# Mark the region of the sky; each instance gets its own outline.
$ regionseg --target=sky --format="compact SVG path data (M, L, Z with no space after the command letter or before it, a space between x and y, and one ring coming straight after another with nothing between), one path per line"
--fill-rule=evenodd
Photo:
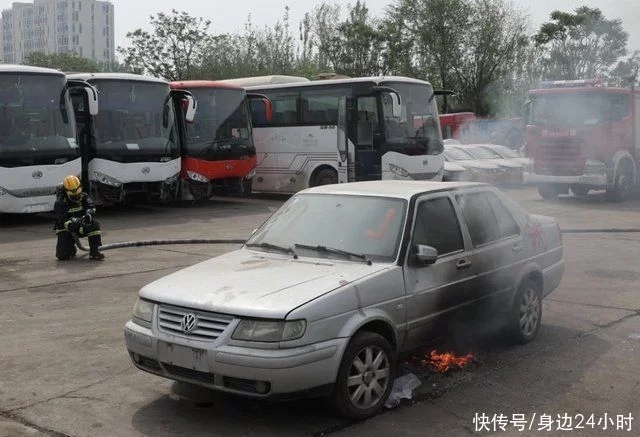
M128 46L127 32L140 28L150 30L149 16L158 12L170 12L172 8L187 12L193 16L206 18L212 21L211 30L215 33L229 33L243 30L243 26L249 14L256 26L272 25L284 15L285 6L289 5L292 30L296 32L299 23L305 13L312 10L320 1L316 0L234 0L229 2L212 0L111 0L115 10L115 30L116 46ZM640 50L640 0L511 0L514 5L529 14L534 31L544 22L549 20L549 15L553 10L572 11L576 8L584 5L600 8L607 19L621 18L625 30L630 34L628 45L629 51ZM382 16L387 6L397 0L365 0L373 16ZM11 0L0 0L0 9L10 8ZM332 3L353 4L356 0L333 0Z

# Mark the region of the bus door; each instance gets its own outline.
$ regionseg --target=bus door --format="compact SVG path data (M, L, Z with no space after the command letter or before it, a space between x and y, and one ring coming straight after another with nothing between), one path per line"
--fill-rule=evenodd
M95 129L92 117L98 114L98 92L96 88L85 81L69 79L68 81L70 98L72 103L76 125L78 141L81 153L81 182L88 190L89 185L88 164L95 154Z
M380 180L382 172L381 165L381 147L383 143L382 130L380 127L380 118L377 103L377 99L375 95L368 95L356 97L355 110L352 112L354 140L355 150L355 181Z

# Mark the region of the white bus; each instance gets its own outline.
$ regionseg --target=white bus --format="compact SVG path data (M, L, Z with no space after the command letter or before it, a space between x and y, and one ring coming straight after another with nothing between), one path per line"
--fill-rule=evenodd
M98 95L95 89L85 82L67 80L63 72L52 69L7 64L0 66L0 213L33 213L53 211L57 189L66 175L81 175L81 154L70 96L72 94L82 97L92 115L98 112Z
M262 84L255 84L257 78L232 79L227 82L246 86L247 91L267 96L271 104L271 114L266 116L258 110L264 111L264 105L252 105L253 131L258 163L252 185L253 191L292 193L311 186L354 181L385 179L442 180L444 160L442 155L443 145L434 91L429 82L404 77L376 77L320 80L316 81L293 80L288 83L270 84L267 76Z
M86 132L91 132L86 153L86 178L89 182L89 190L97 204L118 204L133 196L141 197L149 202L167 202L175 199L179 192L179 179L181 167L181 151L178 127L179 120L174 106L176 97L185 101L187 121L192 121L195 113L195 99L186 91L172 91L167 80L126 73L78 73L67 75L69 79L84 80L97 88L101 98L100 114L88 118L79 101L73 100L79 128Z

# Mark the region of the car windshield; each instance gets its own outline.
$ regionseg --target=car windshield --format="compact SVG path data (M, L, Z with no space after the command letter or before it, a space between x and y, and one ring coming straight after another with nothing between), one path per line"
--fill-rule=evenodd
M187 125L186 131L187 139L186 150L189 155L203 158L218 159L239 159L255 155L255 150L251 136L250 123L244 90L235 89L205 88L194 88L189 90L197 100L198 106L194 122Z
M401 199L363 196L303 193L294 196L265 222L246 243L252 246L266 244L295 249L298 254L313 257L335 257L335 254L324 251L315 251L308 248L295 248L301 245L314 247L319 246L365 255L373 261L392 262L397 258L405 221L407 202Z
M492 159L501 158L501 156L496 153L482 147L476 146L465 146L465 150L476 159Z
M390 93L382 93L382 105L387 146L389 150L409 155L437 155L443 152L443 142L435 99L433 97L433 89L429 84L400 83L386 83L382 86L387 86L398 92L401 102L399 115L393 113L393 100L395 96Z
M447 158L453 161L470 160L476 159L466 152L458 148L449 147L445 147L444 153Z
M177 141L175 112L170 95L170 89L168 84L151 82L116 80L92 80L100 93L100 108L96 120L97 150L99 154L108 152L118 154L145 154L168 155L179 151Z
M0 75L0 152L9 154L25 152L66 152L73 151L79 153L76 141L76 128L65 77L61 75L43 74L4 74Z

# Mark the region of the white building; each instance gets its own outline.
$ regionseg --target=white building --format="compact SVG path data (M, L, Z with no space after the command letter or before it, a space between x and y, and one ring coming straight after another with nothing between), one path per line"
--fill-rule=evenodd
M55 53L72 52L102 64L111 65L115 59L114 16L114 6L108 1L84 0L34 0L34 3L14 2L11 9L2 10L0 21L0 62L21 64L28 53L37 51L49 54Z

